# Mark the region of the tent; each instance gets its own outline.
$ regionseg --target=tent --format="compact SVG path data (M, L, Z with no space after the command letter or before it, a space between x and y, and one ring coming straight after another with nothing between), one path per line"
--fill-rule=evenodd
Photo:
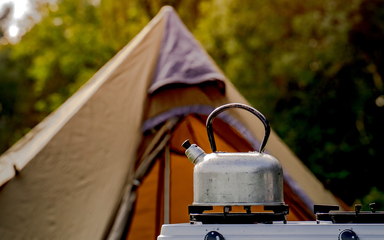
M163 223L189 222L187 206L193 202L192 181L193 166L186 158L181 144L186 138L210 153L209 144L204 123L209 113L216 107L233 102L248 103L225 76L191 34L171 7L163 7L156 17L125 47L93 76L83 87L0 157L0 239L156 239ZM291 206L288 220L313 220L312 204L339 204L338 200L320 183L273 131L266 147L268 153L280 160L284 170L284 184L285 202ZM217 147L220 151L237 152L258 149L264 133L263 125L251 114L243 110L230 110L219 115L213 124Z

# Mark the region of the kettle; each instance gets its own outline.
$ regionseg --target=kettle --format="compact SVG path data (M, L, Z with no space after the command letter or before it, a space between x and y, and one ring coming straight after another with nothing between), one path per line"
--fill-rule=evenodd
M208 117L206 122L207 132L212 152L213 153L207 154L196 144L190 144L189 140L184 141L182 145L186 149L185 153L188 158L194 165L194 200L193 205L202 206L217 206L238 205L242 206L263 205L284 205L283 196L283 170L278 160L270 155L263 153L270 133L270 127L266 118L257 110L247 105L238 103L231 103L216 108ZM218 152L216 148L213 132L212 124L215 117L224 111L233 108L237 108L244 109L252 113L261 120L265 128L264 137L260 147L259 152L255 151L236 153Z

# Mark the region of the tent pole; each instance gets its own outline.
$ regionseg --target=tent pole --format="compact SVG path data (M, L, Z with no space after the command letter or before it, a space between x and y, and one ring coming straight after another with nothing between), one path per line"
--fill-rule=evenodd
M168 224L170 219L170 151L169 144L167 144L165 148L165 160L164 179L164 224Z
M113 220L110 227L107 231L104 239L109 240L113 240L126 239L129 230L131 218L130 219L133 209L133 205L136 198L136 190L140 183L143 179L146 174L150 169L153 162L156 161L156 157L160 155L163 148L167 154L169 159L170 154L169 141L171 137L171 133L172 129L176 126L180 119L181 118L173 118L167 120L163 127L158 131L145 152L139 161L141 162L136 171L130 183L127 184L125 193L122 197L121 204L118 209L116 215ZM169 186L168 191L169 193ZM168 166L169 169L169 163Z

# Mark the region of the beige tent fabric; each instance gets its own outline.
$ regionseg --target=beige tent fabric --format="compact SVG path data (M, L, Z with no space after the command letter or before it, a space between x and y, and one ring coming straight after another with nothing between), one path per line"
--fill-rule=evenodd
M157 116L162 113L169 111L178 106L201 105L205 105L210 106L214 105L214 107L227 103L225 97L218 89L215 83L211 82L206 82L208 83L195 86L190 86L187 88L174 88L170 87L166 89L161 90L155 95L148 97L148 98L145 110L144 120L146 120Z
M0 194L0 239L102 239L120 200L124 183L132 174L136 150L141 138L141 125L143 114L143 108L147 90L151 81L164 26L161 12L147 27L80 90L61 107L4 155L0 159L1 164L15 165L20 173L2 187ZM1 182L7 181L11 175L7 175Z

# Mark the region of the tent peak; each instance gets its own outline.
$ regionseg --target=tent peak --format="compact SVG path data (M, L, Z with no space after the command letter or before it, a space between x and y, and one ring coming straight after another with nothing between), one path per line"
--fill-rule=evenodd
M161 12L175 12L174 8L173 7L169 5L166 5L162 7L160 11Z
M209 81L219 81L223 83L217 85L222 87L221 92L225 93L225 77L207 53L184 24L174 9L169 6L164 6L161 10L165 19L165 23L163 35L155 73L150 87L147 93L152 94L157 90L167 85L174 84L180 84L193 85Z

